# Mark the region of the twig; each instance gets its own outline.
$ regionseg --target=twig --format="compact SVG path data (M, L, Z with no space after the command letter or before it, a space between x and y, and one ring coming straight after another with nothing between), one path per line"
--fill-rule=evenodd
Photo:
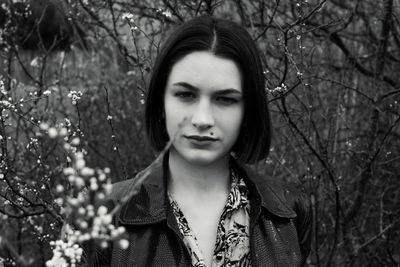
M127 187L124 194L123 198L119 200L114 208L110 213L112 215L116 213L130 198L138 193L141 185L145 180L158 165L161 164L165 154L166 154L179 133L182 126L187 122L187 118L185 117L181 124L179 129L175 134L156 158L149 166L135 176Z
M392 131L400 121L400 115L396 120L391 126L388 130L385 135L382 139L380 143L378 148L372 157L371 156L370 162L372 163L378 155L382 148L387 138Z
M395 226L399 221L399 220L395 222L390 224L384 228L384 229L374 236L365 242L360 245L357 246L356 249L355 253L357 254L360 250L374 242L377 239L384 234L389 230Z
M334 187L335 193L335 207L336 205L335 214L334 237L333 244L330 252L328 258L326 266L329 266L337 245L338 241L339 230L340 216L341 205L340 204L340 193L339 187L337 183L330 167L328 164L319 154L309 141L305 135L297 126L293 121L286 107L285 98L281 98L281 102L283 109L283 113L287 118L289 123L292 127L300 136L303 140L308 148L310 149L312 153L317 159L323 167L327 172L330 180Z
M107 116L107 120L110 126L112 135L111 139L113 140L113 144L116 152L117 152L118 157L122 165L122 170L124 178L124 180L127 179L127 173L125 164L123 159L119 150L119 144L117 140L116 134L112 120L111 111L109 100L109 96L107 87L104 86L104 89L106 94L106 98Z

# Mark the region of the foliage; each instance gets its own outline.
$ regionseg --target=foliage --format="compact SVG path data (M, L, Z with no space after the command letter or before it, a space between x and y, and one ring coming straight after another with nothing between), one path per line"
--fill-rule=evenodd
M281 0L269 1L207 0L107 1L91 0L2 1L0 26L1 67L0 132L1 157L0 168L0 256L8 265L42 266L55 255L68 258L70 265L80 260L80 249L65 239L65 233L73 236L75 232L66 226L67 217L73 217L78 228L87 232L86 237L100 243L123 236L124 229L108 229L110 210L93 205L101 190L107 195L107 184L134 176L154 159L154 155L145 140L142 117L146 83L161 43L170 28L181 22L202 14L211 14L236 21L248 29L258 46L262 56L274 132L272 149L268 159L253 166L259 171L288 182L300 182L306 189L312 204L314 215L313 247L308 266L397 266L400 262L400 256L397 246L400 242L399 228L400 148L399 130L400 58L400 7L397 1ZM56 25L45 27L52 9L63 15ZM84 210L73 209L85 202ZM37 7L38 2L48 4Z

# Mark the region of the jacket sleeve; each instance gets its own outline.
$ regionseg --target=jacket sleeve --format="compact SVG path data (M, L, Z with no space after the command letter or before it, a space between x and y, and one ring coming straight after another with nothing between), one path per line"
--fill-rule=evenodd
M300 247L302 255L302 266L305 264L306 260L309 255L311 250L312 230L312 210L311 203L308 197L298 186L291 185L287 187L287 198L289 198L293 209L296 213L295 224L297 232Z

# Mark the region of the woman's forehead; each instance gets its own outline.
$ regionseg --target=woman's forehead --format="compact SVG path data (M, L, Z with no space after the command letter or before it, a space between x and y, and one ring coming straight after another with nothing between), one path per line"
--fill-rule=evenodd
M229 88L236 89L240 91L242 90L241 81L242 77L239 69L235 62L232 60L216 56L209 52L201 51L203 52L194 52L187 55L174 64L172 68L168 79L167 88L180 83L187 83L199 89L204 88L224 89Z

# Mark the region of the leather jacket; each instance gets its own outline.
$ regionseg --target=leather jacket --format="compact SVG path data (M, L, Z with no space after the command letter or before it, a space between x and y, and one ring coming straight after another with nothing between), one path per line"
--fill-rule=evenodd
M89 266L191 266L191 260L184 243L166 194L166 179L167 162L165 159L163 164L155 168L143 183L138 193L125 203L114 217L114 224L118 226L123 225L126 229L126 238L129 242L129 246L126 250L121 248L117 240L107 249L97 249L91 253L92 259L84 265ZM312 213L308 200L300 190L293 186L283 185L278 182L259 175L250 170L239 165L232 158L231 163L244 179L249 191L249 198L251 202L250 223L250 246L252 267L277 266L303 266L310 251L312 221ZM133 179L129 179L115 184L106 205L110 206L123 197Z

